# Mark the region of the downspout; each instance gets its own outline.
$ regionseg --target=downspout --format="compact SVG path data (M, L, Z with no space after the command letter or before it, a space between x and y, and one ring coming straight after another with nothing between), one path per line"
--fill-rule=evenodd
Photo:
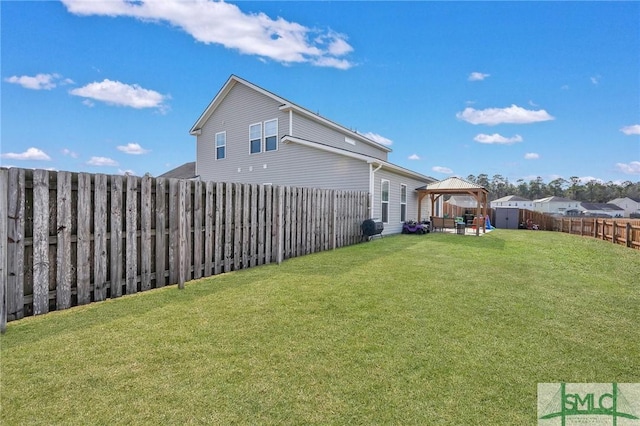
M379 164L377 168L373 169L373 163L369 161L369 172L370 176L369 183L369 218L372 218L373 207L374 195L375 184L374 177L375 172L376 172L382 168L382 164Z
M294 136L293 133L293 111L291 108L289 111L289 136Z

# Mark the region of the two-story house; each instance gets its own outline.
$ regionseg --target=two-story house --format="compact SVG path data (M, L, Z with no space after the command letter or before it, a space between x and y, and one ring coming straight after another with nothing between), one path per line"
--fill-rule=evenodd
M201 180L265 184L345 190L365 191L370 193L370 217L385 222L385 233L400 233L404 220L421 220L430 216L429 207L425 201L420 212L426 217L418 218L418 198L415 189L436 181L430 177L388 162L389 148L232 74L189 131L197 138L195 173Z
M623 217L631 217L632 214L635 217L640 217L640 198L628 197L618 198L609 201L610 204L614 204L624 210Z
M539 212L555 214L564 214L568 211L573 210L580 210L580 202L578 201L556 196L552 196L544 198L540 199L533 200L533 210Z

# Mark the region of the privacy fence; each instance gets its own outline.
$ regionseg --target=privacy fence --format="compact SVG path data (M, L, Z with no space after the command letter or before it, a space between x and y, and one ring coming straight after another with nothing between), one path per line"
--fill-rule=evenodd
M520 212L520 219L521 223L526 223L528 219L539 225L540 229L544 230L557 231L591 237L608 241L628 247L636 249L640 249L640 220L636 219L620 218L571 217L558 216L521 209Z
M12 320L175 284L181 287L189 280L270 263L279 263L285 259L361 242L360 224L368 215L368 193L265 185L192 181L160 178L13 169L0 169L0 293L2 326Z

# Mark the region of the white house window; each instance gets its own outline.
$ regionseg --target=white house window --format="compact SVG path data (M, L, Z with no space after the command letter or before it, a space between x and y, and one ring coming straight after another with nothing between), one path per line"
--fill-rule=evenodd
M389 209L389 180L381 180L381 211L382 219L381 217L383 223L388 223Z
M226 150L226 132L219 132L221 133L216 133L215 137L216 151L216 160L223 159L225 158Z
M401 222L405 222L406 220L407 204L407 185L403 184L401 184L400 189L400 220Z
M250 153L260 153L262 150L262 123L258 123L250 125Z
M278 149L278 143L277 139L278 131L277 133L278 127L278 119L267 121L264 122L265 144L265 151L274 151Z

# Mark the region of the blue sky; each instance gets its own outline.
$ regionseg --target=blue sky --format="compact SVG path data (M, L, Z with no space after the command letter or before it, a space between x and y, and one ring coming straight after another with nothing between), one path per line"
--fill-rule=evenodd
M640 181L640 2L322 2L94 1L65 0L61 2L1 1L1 165L113 174L126 173L158 175L195 158L195 139L187 132L232 73L327 118L391 146L390 162L439 179L474 174L501 175L511 181L578 177L612 182Z

